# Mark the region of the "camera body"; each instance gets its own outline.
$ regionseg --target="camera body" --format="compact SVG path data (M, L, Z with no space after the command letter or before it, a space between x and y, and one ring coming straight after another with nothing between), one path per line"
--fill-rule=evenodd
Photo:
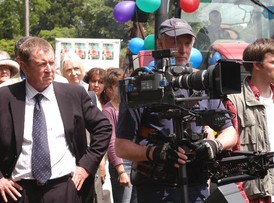
M228 94L241 93L241 75L240 68L241 64L236 60L228 60L222 59L218 61L216 65L212 65L206 70L200 70L193 72L190 62L183 66L174 64L174 53L170 50L161 50L159 51L153 51L152 54L155 60L155 65L154 69L148 71L144 68L137 68L131 75L120 82L120 99L125 101L132 108L146 106L165 105L163 104L172 105L176 105L185 100L189 100L189 98L178 98L175 93L177 89L190 89L198 91L205 91L207 96L201 97L191 97L190 100L213 99L220 99Z

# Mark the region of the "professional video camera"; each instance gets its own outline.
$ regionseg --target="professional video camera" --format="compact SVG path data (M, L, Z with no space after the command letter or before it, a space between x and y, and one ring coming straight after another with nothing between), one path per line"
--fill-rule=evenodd
M194 73L190 63L185 64L184 66L174 64L174 57L177 52L169 49L167 50L153 51L152 54L155 60L155 65L153 69L149 70L145 68L138 68L132 73L130 77L126 78L120 82L120 98L125 100L131 108L146 106L178 105L187 100L198 100L211 98L212 99L223 98L225 95L235 93L240 93L241 89L241 82L240 63L236 60L219 60L216 65L212 65L206 70L199 70ZM179 89L189 89L196 90L196 94L189 98L185 98L175 93ZM207 94L202 94L202 89Z
M151 70L141 67L134 70L130 76L120 81L119 88L121 101L127 103L130 108L136 108L143 107L147 108L152 112L158 112L159 118L173 119L175 133L175 137L171 135L164 142L171 145L174 144L179 146L183 145L186 152L190 151L189 147L190 143L197 141L204 136L204 132L194 134L194 133L188 134L185 124L195 120L196 124L202 126L206 125L219 127L223 125L226 119L231 119L232 117L228 111L219 109L203 110L192 108L197 104L197 100L223 98L226 94L240 93L241 89L241 80L240 65L239 61L227 60L219 60L216 65L210 67L206 70L199 70L194 72L190 62L183 65L176 65L175 60L177 52L169 49L167 50L153 51L152 56L154 57L155 65ZM184 184L187 175L185 165L180 167L179 172L179 184L182 188L182 194L187 198L186 184ZM153 135L149 135L148 141L152 143L151 139ZM162 138L156 136L156 142Z

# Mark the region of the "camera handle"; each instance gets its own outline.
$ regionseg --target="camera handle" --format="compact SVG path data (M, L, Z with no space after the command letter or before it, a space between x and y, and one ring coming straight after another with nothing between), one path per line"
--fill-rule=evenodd
M188 182L187 175L186 164L183 164L182 166L181 164L178 170L179 178L178 176L179 183L181 190L181 202L183 203L187 203L188 201ZM173 118L173 122L174 128L175 129L176 141L178 141L178 143L185 139L184 134L184 124L182 121L182 117L180 116L176 116L176 118ZM177 115L181 115L181 110L176 110L180 112L177 113Z

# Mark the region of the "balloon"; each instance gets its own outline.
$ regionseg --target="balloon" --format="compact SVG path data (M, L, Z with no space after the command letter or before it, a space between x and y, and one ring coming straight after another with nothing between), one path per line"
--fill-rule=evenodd
M148 64L148 67L150 67L154 68L155 62L154 60L152 61Z
M133 17L135 13L136 5L134 1L122 1L124 2L120 2L114 7L113 14L115 19L119 22L123 23L129 21Z
M155 65L155 61L153 61L155 60L151 61L145 69L145 71L149 73L149 72L155 68L154 65Z
M136 4L140 10L141 10L147 13L151 13L155 11L159 8L161 4L161 0L136 0Z
M217 50L213 55L211 61L211 65L215 65L220 58L221 60L221 55Z
M189 13L193 12L197 10L200 4L200 0L180 0L180 8L184 11L188 13Z
M194 48L192 48L190 56L190 60L188 61L192 62L192 67L195 68L199 68L200 64L201 65L203 58L201 53L198 49Z
M144 45L146 50L154 50L155 46L155 39L154 34L151 34L147 36L144 41Z
M263 11L263 16L268 19L270 20L274 19L274 13L273 15L274 10L274 6L270 6L266 7L269 9L268 11L265 7ZM271 11L273 12L270 12Z
M140 38L139 38L135 37L137 38L132 38L129 43L129 48L132 53L137 54L138 54L139 51L144 50L145 50L144 44L144 40Z

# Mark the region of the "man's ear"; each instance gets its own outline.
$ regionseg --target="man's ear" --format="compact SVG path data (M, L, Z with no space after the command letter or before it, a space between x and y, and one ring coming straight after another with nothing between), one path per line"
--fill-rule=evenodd
M159 35L156 40L157 45L157 49L163 49L163 47L162 36Z
M15 59L15 60L20 66L19 62L20 64L20 57L18 56L16 56Z
M26 72L27 64L26 66L25 62L23 62L20 58L20 57L17 58L16 59L20 66L20 70L21 68L24 73L26 76Z
M262 64L260 63L254 62L253 65L253 70L259 71L262 67Z

